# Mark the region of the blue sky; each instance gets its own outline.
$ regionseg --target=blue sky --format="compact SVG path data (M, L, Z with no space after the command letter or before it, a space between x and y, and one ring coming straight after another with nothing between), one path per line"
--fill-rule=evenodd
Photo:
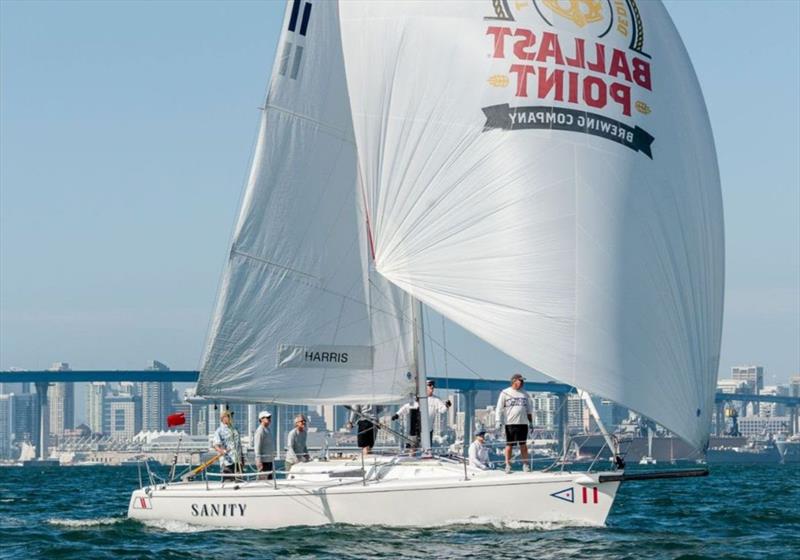
M78 369L141 368L152 358L178 369L195 369L198 364L252 148L284 7L280 2L4 2L0 3L0 368L42 369L54 361L67 361ZM734 364L765 364L769 384L800 374L800 77L800 2L700 1L667 1L701 81L714 129L722 176L727 240L727 284L721 371L724 378ZM448 346L479 370L510 369L513 363L476 354L464 334L448 332Z

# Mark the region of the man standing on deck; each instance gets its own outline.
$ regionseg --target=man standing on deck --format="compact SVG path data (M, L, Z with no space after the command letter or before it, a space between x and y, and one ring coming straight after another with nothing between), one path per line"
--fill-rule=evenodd
M258 472L267 472L266 478L270 481L273 477L274 446L271 432L269 428L271 421L271 413L268 411L261 411L258 417L259 421L259 425L255 432L253 445L256 465Z
M233 425L232 414L229 410L223 409L220 415L220 425L215 432L213 438L213 447L218 453L223 454L221 461L223 477L226 478L226 475L233 475L237 472L241 473L244 469L244 456L242 452L240 434Z
M347 425L347 429L352 429L355 422L357 429L357 446L362 449L362 455L368 455L374 446L377 433L377 427L372 419L377 419L385 407L377 405L367 404L365 405L352 405L350 408L350 416Z
M523 471L529 471L527 441L529 426L532 422L532 407L529 394L522 389L525 380L521 374L517 373L511 377L511 386L500 393L496 408L496 429L499 430L505 420L505 434L506 438L505 457L505 473L511 473L511 459L513 446L518 444L523 462Z
M311 461L307 446L306 418L302 415L295 416L295 428L288 433L287 440L287 447L285 463L286 472L290 470L295 463Z
M414 449L419 448L421 433L421 421L418 400L413 403L408 403L402 406L391 418L394 421L398 420L400 416L409 416L409 434L412 440L409 448ZM433 380L428 380L426 386L429 420L433 429L433 421L436 414L445 413L452 404L450 400L442 401L439 397L434 395L435 383ZM433 430L431 428L430 437L433 442Z

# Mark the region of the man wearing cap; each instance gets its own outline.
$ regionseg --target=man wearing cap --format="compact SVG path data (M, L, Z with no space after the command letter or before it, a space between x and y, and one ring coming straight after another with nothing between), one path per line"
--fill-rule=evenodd
M254 434L254 441L253 446L257 470L260 472L267 472L266 479L271 480L273 476L274 447L272 434L269 428L271 421L271 413L268 411L263 411L258 414L259 425Z
M469 465L474 468L481 470L486 470L490 469L489 458L489 449L485 444L485 436L486 432L482 430L476 433L475 440L470 444L468 455L469 461Z
M415 402L403 405L391 418L393 421L398 420L400 416L409 416L409 434L411 440L410 449L416 449L419 445L421 433L421 419L419 411L419 404L416 400ZM442 401L439 397L434 395L435 383L433 380L428 380L426 386L429 419L433 428L433 420L437 414L445 413L452 404L450 400ZM431 442L433 438L433 429L431 429Z
M518 444L523 462L523 471L529 471L527 440L529 426L532 421L532 407L529 394L522 389L525 380L521 374L517 373L511 377L511 387L503 390L498 399L496 410L496 427L498 431L505 422L506 445L505 450L505 473L511 473L511 459L513 446Z
M220 414L220 425L214 433L212 444L215 450L222 455L220 462L221 462L223 475L232 475L236 472L242 472L244 468L244 457L242 451L240 434L233 424L232 413L224 408Z

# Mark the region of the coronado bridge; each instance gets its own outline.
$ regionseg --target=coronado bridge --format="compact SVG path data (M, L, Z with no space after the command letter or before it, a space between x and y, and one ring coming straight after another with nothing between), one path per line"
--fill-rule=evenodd
M38 409L39 441L37 447L38 458L44 458L45 416L40 412L46 408L48 387L52 383L103 382L182 382L195 383L200 373L196 370L149 370L44 370L0 371L0 384L13 383L34 383L38 397ZM508 380L493 380L477 378L461 378L430 376L440 390L460 392L464 397L464 427L465 441L470 441L473 433L476 391L481 390L498 391L509 386ZM562 442L566 440L568 424L566 400L568 394L575 392L575 388L562 382L525 381L525 389L530 392L540 393L547 392L555 394L559 399L556 420L557 432ZM790 424L795 425L800 407L800 396L783 396L717 392L715 397L717 418L721 418L724 404L734 401L741 402L779 403L789 407L793 420Z

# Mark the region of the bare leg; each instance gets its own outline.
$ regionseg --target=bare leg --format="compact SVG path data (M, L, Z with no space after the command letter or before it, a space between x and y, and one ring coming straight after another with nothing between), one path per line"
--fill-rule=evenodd
M512 449L512 445L508 444L507 444L504 451L506 465L511 463Z
M522 460L527 463L529 455L528 451L527 442L522 442L519 444Z

